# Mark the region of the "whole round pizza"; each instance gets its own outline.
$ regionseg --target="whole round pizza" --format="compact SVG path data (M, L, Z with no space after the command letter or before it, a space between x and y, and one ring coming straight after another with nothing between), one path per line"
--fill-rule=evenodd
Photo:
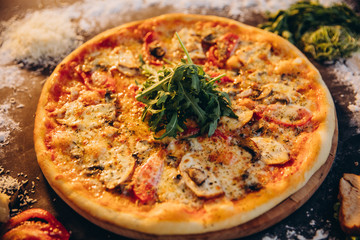
M170 14L123 25L100 34L84 44L63 60L45 83L38 105L35 122L34 139L38 162L49 183L59 196L84 217L106 229L126 235L126 230L153 235L179 235L208 233L241 225L263 214L303 187L314 173L326 162L330 151L335 127L335 112L332 99L318 71L297 48L279 36L229 19L212 16Z

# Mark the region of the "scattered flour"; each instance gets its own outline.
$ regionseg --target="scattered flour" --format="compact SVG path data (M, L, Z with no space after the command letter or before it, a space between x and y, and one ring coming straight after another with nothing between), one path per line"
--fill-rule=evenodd
M360 52L356 52L351 58L336 63L333 67L333 71L336 76L338 81L349 86L353 89L355 96L355 102L349 103L348 108L353 114L352 125L357 127L358 134L360 131Z
M329 234L328 232L323 230L324 229L321 229L317 230L315 235L312 240L323 240L328 238Z
M11 107L11 103L5 103L1 105L0 106L0 156L2 155L2 151L3 151L2 147L9 143L9 137L11 132L16 129L19 129L19 123L14 121L9 115L8 112Z
M273 236L266 236L261 239L263 240L278 240L278 237L277 236L271 237Z
M325 229L317 229L314 236L311 238L306 238L293 227L286 225L286 239L297 240L323 240L328 239L329 236L329 232L324 230ZM264 238L261 240L271 240L269 239L264 239ZM276 238L272 240L277 240L277 238Z
M311 226L315 226L316 223L315 220L311 220L309 224Z
M0 64L0 88L15 88L22 85L25 80L23 76L20 74L19 67L15 65L11 65L9 66L5 65L5 66Z

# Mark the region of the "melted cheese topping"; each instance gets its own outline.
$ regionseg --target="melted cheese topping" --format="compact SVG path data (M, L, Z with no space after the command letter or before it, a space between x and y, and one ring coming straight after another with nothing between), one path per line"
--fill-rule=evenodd
M60 123L71 127L75 127L81 130L88 129L92 129L98 127L102 125L107 121L113 121L115 118L115 106L111 104L101 104L88 106L84 107L82 103L75 101L74 102L66 103L63 107L65 114L63 118L56 119Z

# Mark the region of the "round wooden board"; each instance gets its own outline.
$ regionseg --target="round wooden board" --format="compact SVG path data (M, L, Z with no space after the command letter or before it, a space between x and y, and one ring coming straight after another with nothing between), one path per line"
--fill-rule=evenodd
M186 240L190 239L197 240L204 239L208 240L229 239L234 239L248 236L266 229L279 222L287 217L303 205L316 191L325 179L330 170L336 154L338 139L338 130L337 117L336 120L335 129L333 137L331 149L326 162L309 180L306 185L275 207L258 217L244 224L231 228L213 232L199 234L185 235L155 235L143 233L123 228L116 227L116 231L113 231L124 236L136 239L148 239L171 240ZM98 225L106 229L111 230L108 225L101 226L97 221Z

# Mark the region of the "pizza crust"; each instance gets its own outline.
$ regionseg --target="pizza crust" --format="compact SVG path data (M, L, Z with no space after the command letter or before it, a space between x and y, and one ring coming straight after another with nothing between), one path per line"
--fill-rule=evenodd
M231 228L247 222L261 215L278 204L305 185L310 178L326 161L330 152L335 125L335 112L333 102L330 94L318 71L298 49L285 40L278 36L253 27L248 26L233 20L214 16L207 16L176 14L169 14L146 20L129 23L102 33L84 44L63 60L45 83L39 102L36 114L34 134L35 149L37 154L38 162L46 178L51 186L66 203L80 214L92 222L108 230L131 237L137 237L136 232L159 235L174 235L199 234ZM205 203L204 207L197 211L181 204L167 203L157 204L153 207L136 205L132 204L130 208L127 204L132 202L127 199L116 198L115 205L113 196L106 192L101 199L94 199L83 185L74 183L69 183L53 161L53 158L45 144L48 126L54 121L48 118L45 108L47 103L59 75L66 64L91 51L93 45L105 41L122 31L127 31L141 25L173 21L193 21L195 20L205 20L219 22L225 25L229 25L252 40L271 43L274 47L281 46L280 48L291 56L295 56L312 70L306 76L312 75L320 89L318 99L320 103L319 108L314 116L320 123L315 132L303 137L299 140L298 156L304 160L298 171L284 181L277 182L259 191L250 194L245 198L235 201L229 201L224 198L214 201ZM307 147L300 146L302 140L307 142Z

